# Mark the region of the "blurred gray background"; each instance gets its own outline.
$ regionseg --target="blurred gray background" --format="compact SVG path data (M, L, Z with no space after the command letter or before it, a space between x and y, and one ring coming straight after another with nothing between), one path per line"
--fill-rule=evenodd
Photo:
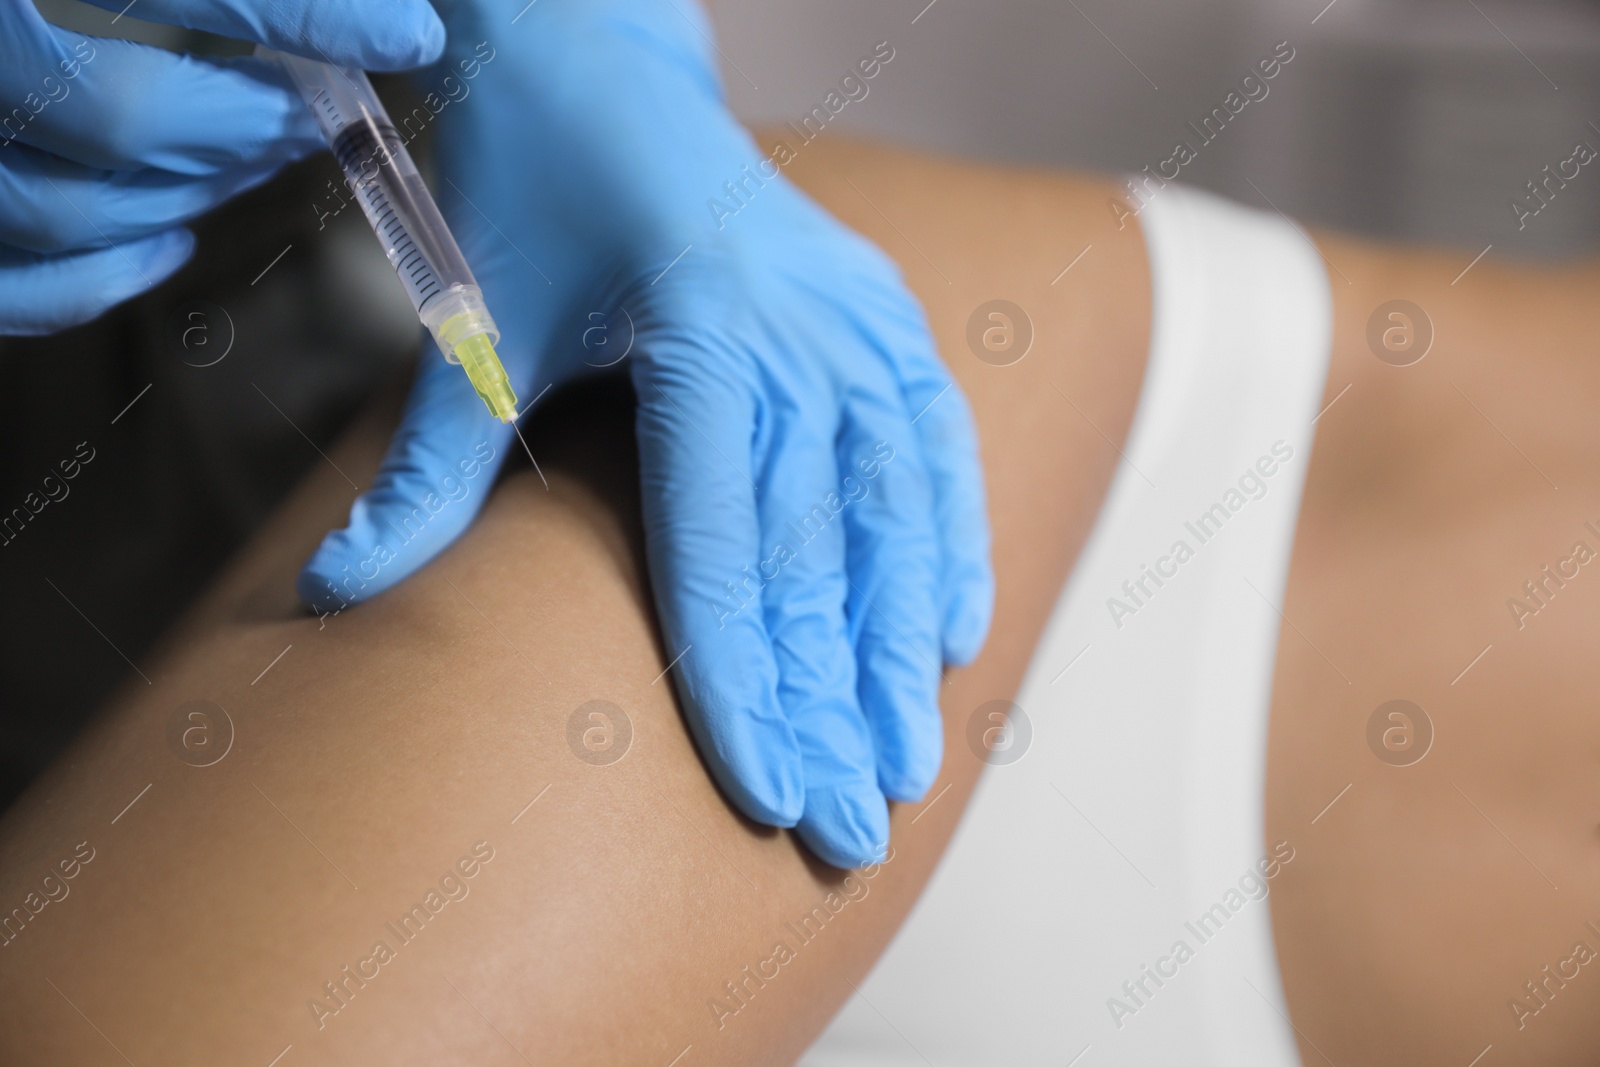
M735 109L750 122L798 121L874 43L887 39L897 51L864 100L847 106L837 120L848 131L991 160L1122 170L1157 164L1207 114L1276 43L1289 41L1296 56L1270 83L1266 99L1248 105L1183 173L1183 179L1264 208L1263 196L1299 219L1380 236L1460 244L1472 255L1493 242L1493 256L1565 256L1593 251L1600 219L1600 168L1585 167L1519 232L1508 202L1543 170L1569 158L1578 140L1600 149L1600 8L1595 3L1554 0L1212 0L935 0L709 0L721 34L725 81Z
M1491 257L1563 257L1594 252L1600 217L1600 160L1583 168L1519 231L1509 205L1531 180L1570 157L1578 141L1600 148L1600 7L1571 0L1212 0L711 0L731 103L750 122L799 122L878 41L890 42L896 57L821 135L883 138L986 160L1129 171L1160 163L1279 41L1295 56L1183 172L1183 179L1262 207L1267 199L1302 220L1395 239L1459 245L1463 266L1489 245ZM81 440L98 453L64 502L48 507L0 557L0 747L0 805L24 787L119 684L143 685L135 672L164 628L276 506L368 395L407 371L421 333L380 249L355 211L319 231L314 206L338 172L326 154L307 160L196 224L196 259L157 290L56 338L0 340L0 507L13 507ZM35 0L48 19L88 34L131 37L170 48L243 53L239 44L147 24L71 0ZM225 360L205 368L171 338L197 300L227 313L212 324L235 343ZM415 87L399 76L376 81L393 108ZM71 366L74 404L62 410L60 366Z

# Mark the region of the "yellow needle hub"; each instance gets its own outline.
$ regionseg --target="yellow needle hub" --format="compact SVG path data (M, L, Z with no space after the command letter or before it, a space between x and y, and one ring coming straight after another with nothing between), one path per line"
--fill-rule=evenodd
M514 420L517 414L517 397L487 334L473 334L457 344L453 352L468 376L475 390L492 414L501 421L508 423Z

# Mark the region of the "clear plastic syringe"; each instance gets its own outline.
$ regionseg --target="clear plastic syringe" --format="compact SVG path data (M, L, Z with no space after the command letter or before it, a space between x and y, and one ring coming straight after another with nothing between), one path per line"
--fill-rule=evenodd
M378 236L423 325L429 329L446 361L460 364L491 413L505 423L515 419L517 399L494 348L501 336L485 305L481 291L389 117L364 72L257 47L256 55L280 61L307 103L372 228Z

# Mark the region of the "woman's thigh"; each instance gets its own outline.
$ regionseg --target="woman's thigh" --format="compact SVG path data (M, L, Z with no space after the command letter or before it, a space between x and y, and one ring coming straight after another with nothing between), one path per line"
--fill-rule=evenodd
M591 392L543 415L531 443L549 483L527 470L506 479L463 541L396 591L331 618L307 618L294 607L291 579L306 555L374 469L393 411L358 425L113 704L0 824L0 1061L34 1063L715 1063L788 1062L807 1044L882 949L936 862L982 765L965 740L968 717L986 701L1011 695L1108 485L1138 391L1148 333L1149 291L1138 230L1113 225L1103 183L946 163L845 144L808 146L793 172L822 201L898 258L980 423L999 584L994 630L984 656L945 684L946 765L927 801L893 811L890 860L849 876L817 865L790 836L739 819L712 787L677 713L645 590L625 402ZM1033 343L1019 361L969 338L990 326L995 299L1022 310ZM83 655L111 654L86 627ZM464 476L456 493L490 490Z

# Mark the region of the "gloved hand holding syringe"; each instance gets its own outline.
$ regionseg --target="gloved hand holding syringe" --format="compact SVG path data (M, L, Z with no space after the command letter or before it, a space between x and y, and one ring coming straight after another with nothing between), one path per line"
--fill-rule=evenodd
M429 329L445 359L461 365L490 412L505 423L517 417L517 399L494 348L500 336L473 275L365 73L258 47L255 54L281 62L307 103L361 207L395 269L423 325Z

